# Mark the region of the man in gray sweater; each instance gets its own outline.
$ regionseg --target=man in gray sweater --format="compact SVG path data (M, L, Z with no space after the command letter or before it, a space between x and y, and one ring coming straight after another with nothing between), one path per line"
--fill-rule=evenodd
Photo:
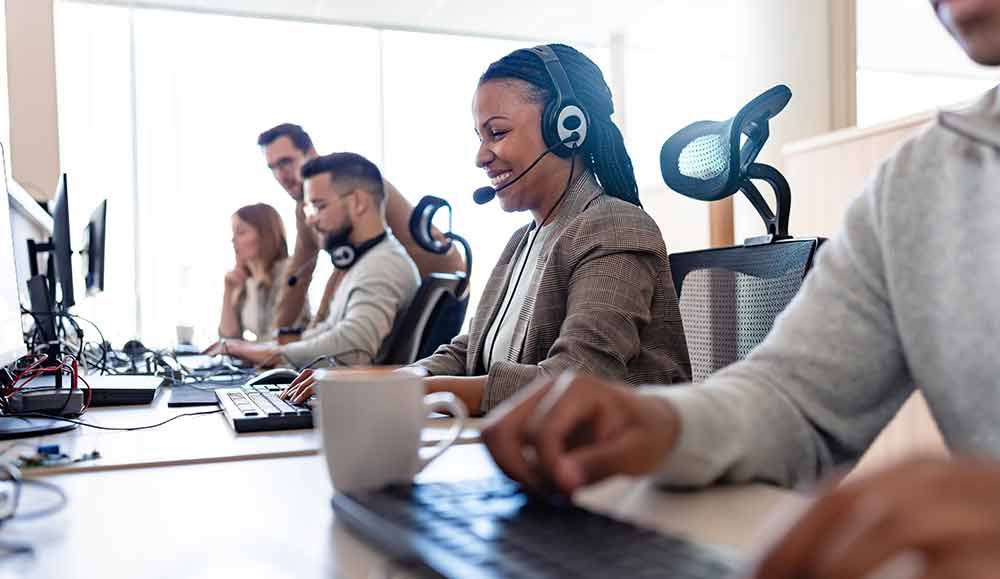
M870 478L835 487L824 495L759 565L758 577L863 577L886 566L910 564L916 577L1000 577L1000 358L997 353L1000 322L1000 100L995 88L964 113L941 113L934 125L887 159L848 210L842 231L825 245L810 276L768 337L749 357L695 386L647 388L641 394L593 378L565 376L531 389L497 411L483 435L499 466L528 485L554 484L565 492L614 474L652 474L666 486L694 487L723 482L761 481L789 486L807 483L857 460L916 387L922 392L947 443L958 459L908 461ZM972 59L985 65L1000 65L1000 0L934 1L938 16Z
M385 216L386 192L381 174L375 165L360 155L352 153L336 153L311 159L301 169L305 193L305 213L308 226L317 232L337 268L345 272L331 301L328 316L306 331L299 341L286 344L253 344L238 340L226 342L220 350L258 365L289 364L300 367L328 358L342 365L369 365L392 328L396 316L408 305L420 284L417 267L400 242L389 232Z

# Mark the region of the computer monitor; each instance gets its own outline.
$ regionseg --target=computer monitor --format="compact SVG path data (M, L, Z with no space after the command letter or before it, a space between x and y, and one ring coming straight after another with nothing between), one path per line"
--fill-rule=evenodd
M27 353L22 331L20 303L13 247L13 242L9 209L10 202L8 197L0 205L0 327L5 328L0 334L0 366L7 366Z
M107 201L103 200L92 214L84 232L85 245L80 253L84 258L87 294L92 295L104 291L105 245L107 205Z
M67 176L64 172L61 177L55 200L53 211L53 232L52 241L56 272L55 276L61 290L61 298L59 302L62 309L67 309L75 305L73 282L72 255L69 216ZM50 272L50 282L53 281Z
M50 300L50 293L46 276L36 275L28 280L27 284L29 292L30 308L35 326L35 331L46 344L55 342L58 337L56 329L56 316ZM54 354L58 356L58 349Z
M0 324L4 331L0 332L0 366L6 367L28 353L21 328L21 309L14 252L14 239L11 228L10 204L12 199L8 193L0 206ZM74 424L50 418L0 415L0 440L4 440L52 434L76 428ZM40 286L43 295L45 291L44 277L39 287L37 279L32 289L37 293ZM46 325L53 323L50 317ZM54 327L49 330L54 335Z

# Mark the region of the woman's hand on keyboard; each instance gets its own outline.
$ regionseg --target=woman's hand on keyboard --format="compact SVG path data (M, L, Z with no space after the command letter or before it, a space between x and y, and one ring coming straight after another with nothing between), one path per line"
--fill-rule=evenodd
M599 379L566 373L556 379L546 381L528 388L493 411L487 418L482 437L498 466L511 478L538 489L554 488L568 494L580 487L617 474L640 475L649 473L661 465L678 438L680 426L676 412L666 400L651 396L640 396L634 388Z
M315 370L307 369L300 373L286 389L279 394L279 398L298 404L305 403L315 392L316 379L314 377Z

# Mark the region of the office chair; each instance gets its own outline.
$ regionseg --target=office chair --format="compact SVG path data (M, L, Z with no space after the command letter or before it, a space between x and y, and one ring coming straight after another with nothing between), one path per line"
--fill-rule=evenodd
M764 221L766 234L745 240L742 245L670 254L670 264L692 366L692 380L698 383L716 371L747 356L768 334L776 318L798 291L823 238L793 238L788 233L791 199L790 188L784 176L775 168L755 161L769 135L768 121L783 109L792 96L788 86L778 85L754 98L729 120L722 122L702 121L691 124L670 137L663 145L660 158L662 175L668 187L688 197L705 201L716 201L742 191ZM773 213L752 180L763 180L773 189L776 203Z
M463 323L468 303L468 295L459 297L457 291L465 285L465 275L461 273L449 274L433 273L425 277L407 309L397 320L375 359L375 364L390 365L410 364L431 354L442 344L450 342L459 332Z
M451 231L452 208L446 200L428 194L420 200L412 212L409 224L410 232L417 244L426 251L440 255L448 253L456 242L464 251L466 270L452 274L433 273L425 278L403 316L398 317L394 326L375 359L375 364L409 364L433 354L440 345L450 342L460 331L465 318L468 302L468 284L471 278L472 266L471 247L465 239ZM442 235L443 240L436 238L433 231L433 222L436 211L447 207L449 223L448 230Z

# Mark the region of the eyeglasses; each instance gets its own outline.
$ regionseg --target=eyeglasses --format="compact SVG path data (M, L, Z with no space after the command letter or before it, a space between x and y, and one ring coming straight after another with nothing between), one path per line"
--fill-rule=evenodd
M327 208L330 203L326 200L319 200L315 202L305 202L303 209L306 218L311 218L316 216ZM338 194L337 197L341 199L345 198L353 194L355 190L342 194Z

